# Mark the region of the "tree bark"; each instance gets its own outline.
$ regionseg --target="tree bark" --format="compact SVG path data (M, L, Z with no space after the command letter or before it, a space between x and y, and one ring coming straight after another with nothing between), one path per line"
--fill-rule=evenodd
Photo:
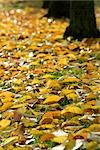
M69 14L70 4L69 0L63 1L64 0L60 1L49 1L49 5L48 9L49 7L48 12L45 16L48 17L60 18L65 17L65 18L69 18Z
M93 0L81 0L77 1L70 1L70 24L68 28L66 28L66 30L64 34L64 38L68 37L69 36L73 36L75 38L80 39L85 38L96 37L100 37L99 32L96 27L96 21L94 9L94 4Z
M42 7L42 8L46 9L49 8L50 1L48 0L44 0Z

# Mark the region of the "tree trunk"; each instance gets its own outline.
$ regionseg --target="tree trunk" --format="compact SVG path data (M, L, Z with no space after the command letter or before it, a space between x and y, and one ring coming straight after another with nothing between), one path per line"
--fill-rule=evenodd
M94 4L93 0L80 0L78 1L71 1L70 4L70 24L68 28L66 28L66 30L64 34L64 38L68 37L69 36L73 36L74 38L81 39L87 37L85 38L94 37L98 37L99 35L99 33L96 27L96 22L94 10Z
M64 17L67 18L65 17L69 18L69 14L70 4L69 0L63 1L64 0L60 1L50 1L49 3L49 7L47 15L44 16L49 17L60 18Z
M46 9L49 8L50 1L48 0L44 0L42 7L42 8Z

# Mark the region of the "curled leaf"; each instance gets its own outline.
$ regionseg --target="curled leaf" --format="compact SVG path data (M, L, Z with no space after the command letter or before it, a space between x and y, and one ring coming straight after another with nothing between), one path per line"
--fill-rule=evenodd
M40 120L40 124L51 124L53 122L53 118L48 116L49 117L44 117Z

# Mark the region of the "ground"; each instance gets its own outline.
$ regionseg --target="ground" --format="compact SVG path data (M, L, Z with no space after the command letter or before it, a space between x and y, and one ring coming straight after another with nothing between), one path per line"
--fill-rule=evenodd
M18 3L17 0L13 1L9 0L5 1L0 0L0 150L60 150L77 150L75 149L99 150L100 122L100 102L99 97L100 85L100 39L83 39L82 41L74 40L70 37L63 41L63 34L68 22L62 19L58 20L49 19L43 16L46 12L42 9L35 9L31 3L24 2ZM100 19L100 9L96 8L97 23L99 29Z

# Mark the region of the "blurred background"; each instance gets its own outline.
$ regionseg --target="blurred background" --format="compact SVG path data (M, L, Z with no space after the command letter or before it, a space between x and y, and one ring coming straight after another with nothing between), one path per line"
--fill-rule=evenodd
M40 9L42 7L43 3L44 0L0 0L0 7L4 6L3 7L4 9L7 8L8 5L8 8L24 9L26 7L34 7ZM98 28L100 29L100 0L94 0L95 4L95 8L96 20ZM51 1L53 0L49 0Z

